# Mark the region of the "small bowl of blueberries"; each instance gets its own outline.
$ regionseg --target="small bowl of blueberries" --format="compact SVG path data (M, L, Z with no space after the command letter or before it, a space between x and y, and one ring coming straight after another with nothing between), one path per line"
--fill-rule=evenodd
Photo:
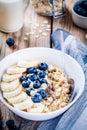
M82 28L87 29L87 0L78 0L75 2L74 3L72 7L72 18L74 23L78 26Z

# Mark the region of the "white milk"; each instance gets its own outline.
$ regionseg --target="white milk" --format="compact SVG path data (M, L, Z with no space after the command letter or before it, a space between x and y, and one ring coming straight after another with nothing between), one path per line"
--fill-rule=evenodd
M0 30L6 32L15 32L19 30L23 25L23 0L0 0Z

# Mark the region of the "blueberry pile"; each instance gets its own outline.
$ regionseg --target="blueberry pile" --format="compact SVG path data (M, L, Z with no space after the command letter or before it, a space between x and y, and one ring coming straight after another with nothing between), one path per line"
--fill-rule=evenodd
M87 17L87 1L85 0L86 1L81 1L74 6L74 8L73 8L76 13L82 16L83 16Z
M26 75L22 75L22 78L21 76L20 81L22 85L26 90L26 92L29 96L31 94L29 93L33 90L37 89L37 92L33 95L31 97L32 101L36 103L41 101L41 100L47 96L46 92L42 87L41 89L41 85L44 83L47 83L47 80L45 79L46 73L47 68L48 70L48 65L45 63L39 63L37 68L33 67L28 68L27 70L27 74ZM30 87L31 83L33 87L32 88Z

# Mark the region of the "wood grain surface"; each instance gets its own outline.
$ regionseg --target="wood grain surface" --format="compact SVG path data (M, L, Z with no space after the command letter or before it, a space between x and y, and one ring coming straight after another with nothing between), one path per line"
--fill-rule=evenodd
M62 28L68 31L79 38L87 45L87 29L82 29L78 27L73 23L71 15L71 8L74 0L66 0L66 15L63 17L58 19L54 19L51 17L47 17L38 15L33 8L31 4L31 0L24 0L23 7L24 5L24 24L22 28L18 31L14 33L8 33L0 32L0 60L4 58L6 56L18 50L25 48L32 47L36 47L40 46L45 47L52 47L50 37L51 33L57 29L58 28ZM3 130L8 130L7 126L6 125L6 120L10 118L13 119L14 119L15 123L19 130L36 130L36 129L40 122L31 121L23 119L19 117L13 113L6 107L5 106L1 101L0 104L0 116L3 122ZM6 39L9 37L13 37L15 41L15 45L13 47L9 47L6 43ZM46 31L46 28L48 25L49 31ZM43 25L43 24L45 24L44 28Z

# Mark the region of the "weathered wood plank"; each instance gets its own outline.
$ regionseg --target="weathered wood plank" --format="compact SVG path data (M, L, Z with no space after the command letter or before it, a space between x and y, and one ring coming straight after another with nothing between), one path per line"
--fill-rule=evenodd
M25 17L24 24L25 28L24 26L24 31L25 33L29 33L28 37L28 41L26 39L26 43L27 41L29 46L30 47L35 46L39 46L50 47L50 30L48 33L46 30L46 26L48 25L50 26L51 20L50 18L41 16L37 14L32 6L31 1L30 2L29 8L27 8ZM43 32L47 33L47 36L45 36L44 37ZM47 21L48 23L46 24L43 22ZM50 28L52 27L48 27Z

